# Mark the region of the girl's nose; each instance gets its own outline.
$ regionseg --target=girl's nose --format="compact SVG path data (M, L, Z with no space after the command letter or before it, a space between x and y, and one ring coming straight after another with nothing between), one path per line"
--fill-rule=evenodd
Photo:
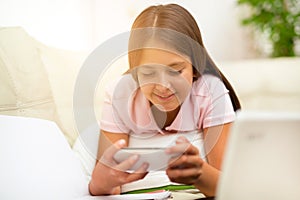
M159 83L158 82L155 86L156 90L160 92L161 94L166 93L169 91L169 87L166 87L166 86Z
M165 71L161 71L159 74L159 84L165 87L169 87L170 85L170 79L169 81L170 77L168 77L167 73Z
M171 86L170 81L168 76L165 72L161 72L160 71L158 80L156 84L156 89L162 92L164 92L170 89Z

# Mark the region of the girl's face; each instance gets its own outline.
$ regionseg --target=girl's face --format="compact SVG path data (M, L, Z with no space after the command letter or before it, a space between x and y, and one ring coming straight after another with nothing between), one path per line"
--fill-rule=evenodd
M142 51L141 58L139 64L139 66L135 68L139 85L143 93L148 100L154 105L162 111L168 112L174 110L180 106L186 97L190 90L192 84L193 78L193 68L191 62L187 58L174 53L158 49L147 49Z

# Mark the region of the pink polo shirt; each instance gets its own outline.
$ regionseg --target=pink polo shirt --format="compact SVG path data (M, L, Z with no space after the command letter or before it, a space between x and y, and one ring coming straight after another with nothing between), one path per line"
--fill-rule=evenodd
M135 81L130 74L125 74L112 84L107 87L104 102L102 113L102 118L100 122L101 129L108 132L119 133L137 134L150 133L159 133L163 134L168 131L189 132L197 130L201 133L204 128L223 124L234 121L235 117L235 114L228 92L223 83L219 78L208 74L201 76L198 80L193 82L190 92L182 104L179 112L174 121L165 130L161 130L156 123L154 119L150 108L150 104L141 91Z

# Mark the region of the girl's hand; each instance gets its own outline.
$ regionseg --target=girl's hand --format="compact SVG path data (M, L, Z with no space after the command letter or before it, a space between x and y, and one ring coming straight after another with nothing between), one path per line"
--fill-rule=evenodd
M94 169L91 180L89 186L90 195L94 195L120 194L120 186L127 183L131 182L136 181L145 177L147 173L148 164L144 163L140 168L132 173L125 172L129 169L138 161L138 155L131 156L126 160L120 163L116 163L116 162L113 158L114 154L123 147L127 146L125 140L119 140L106 150L101 158L97 163Z
M166 171L167 174L169 178L172 182L175 182L184 184L193 185L197 184L197 182L202 174L203 170L202 168L204 161L200 158L198 149L194 146L184 137L179 137L176 141L176 145L167 149L165 153L182 153L182 155L178 158L176 158L170 159L168 167Z

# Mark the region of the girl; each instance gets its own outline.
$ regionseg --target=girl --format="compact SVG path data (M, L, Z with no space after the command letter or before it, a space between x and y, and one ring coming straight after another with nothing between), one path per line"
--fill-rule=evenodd
M191 14L181 6L174 4L152 6L146 9L138 16L133 24L129 41L129 49L128 54L130 70L111 88L107 90L103 111L103 117L101 121L101 133L99 145L99 157L101 161L96 164L89 187L91 195L117 194L121 192L121 186L144 178L147 174L147 163L143 164L134 174L125 171L138 161L138 156L134 156L121 163L116 163L113 159L114 153L123 147L127 146L128 142L134 137L162 135L161 138L178 133L185 135L196 131L200 139L204 139L204 150L198 144L192 145L186 137L178 137L175 144L167 149L165 153L182 153L179 159L170 161L165 174L172 182L193 185L207 196L214 196L220 171L225 145L230 127L235 117L235 111L240 109L239 101L231 85L218 69L208 54L203 44L199 28Z

